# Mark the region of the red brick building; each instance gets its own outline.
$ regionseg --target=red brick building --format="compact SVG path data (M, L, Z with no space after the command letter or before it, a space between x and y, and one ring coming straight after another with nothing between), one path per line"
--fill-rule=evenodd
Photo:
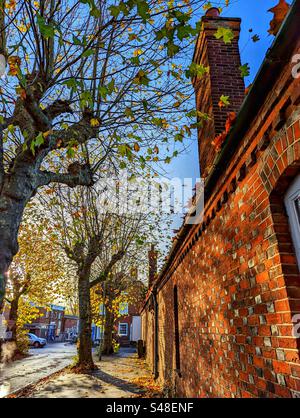
M70 339L73 335L74 336L78 335L79 327L79 317L75 315L65 314L63 318L63 322L62 331L66 339Z
M30 332L40 337L45 338L50 341L61 341L73 335L78 333L78 326L79 320L78 316L65 314L65 308L57 305L51 304L48 308L44 307L38 307L38 316L33 323L25 325L26 329ZM7 322L9 319L9 306L7 303L4 310L4 318Z
M141 320L139 312L140 312L140 304L134 303L123 303L120 307L120 311L121 317L117 318L114 325L115 331L115 335L116 339L120 344L122 346L128 346L132 343L137 342L141 337Z
M47 310L45 307L39 307L39 317L32 323L25 326L32 333L40 337L45 338L49 341L58 341L63 338L63 332L64 314L65 308L61 306L51 304Z
M202 175L205 179L205 205L203 222L197 225L184 224L178 233L164 268L149 290L142 313L142 330L147 359L156 375L172 393L185 397L300 397L300 335L295 334L295 321L300 312L300 107L300 75L295 58L300 52L300 0L295 0L246 97L239 68L240 64L238 45L240 19L221 18L215 9L208 11L196 46L194 61L210 66L209 76L203 81L194 79L197 109L210 114L212 119L199 131L199 150ZM219 26L231 28L236 37L229 45L215 38L214 34ZM238 113L233 126L225 132L225 125L228 111ZM219 108L218 103L221 94L230 96L231 108ZM223 140L218 149L212 144L224 130Z

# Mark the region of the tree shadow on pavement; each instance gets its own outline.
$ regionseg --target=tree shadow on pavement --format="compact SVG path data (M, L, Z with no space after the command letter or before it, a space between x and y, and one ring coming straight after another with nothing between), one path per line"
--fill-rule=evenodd
M134 394L139 394L144 392L145 390L139 386L135 384L111 375L101 370L97 370L91 374L94 378L95 377L101 381L116 387L122 390L133 393Z

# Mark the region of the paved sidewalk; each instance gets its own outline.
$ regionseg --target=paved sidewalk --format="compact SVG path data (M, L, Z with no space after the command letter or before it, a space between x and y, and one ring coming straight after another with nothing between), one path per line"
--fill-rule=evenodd
M45 398L126 398L140 396L158 396L160 388L153 380L151 373L144 360L138 359L136 353L126 349L121 351L118 355L103 357L102 361L96 363L99 369L89 374L75 374L67 372L45 382L37 384L34 389L22 395L22 397Z
M33 348L29 350L29 356L13 362L1 367L0 372L0 398L17 390L21 389L30 384L37 383L40 379L45 378L71 364L76 354L76 345L69 345L62 343L55 343L49 344L46 347L37 349Z

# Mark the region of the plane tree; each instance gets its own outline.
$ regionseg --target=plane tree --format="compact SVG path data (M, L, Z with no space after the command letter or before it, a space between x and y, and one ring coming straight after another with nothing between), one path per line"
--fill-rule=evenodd
M91 300L90 296L92 288L108 280L111 276L117 265L125 256L129 257L132 245L142 245L147 229L145 218L150 215L141 213L124 213L116 211L109 202L107 208L99 200L99 191L98 182L93 188L78 187L73 190L65 186L57 185L51 190L51 194L45 194L48 198L44 206L55 229L57 238L68 259L73 262L76 269L76 273L78 288L79 330L78 360L75 366L83 371L93 369L91 330L92 322Z
M0 311L2 310L8 269L18 249L18 233L25 207L42 186L59 183L70 187L94 185L96 173L101 173L107 159L117 157L119 165L125 168L128 159L144 167L154 161L164 160L168 163L175 152L173 146L168 150L168 140L182 142L185 135L190 135L190 127L180 108L189 99L191 92L181 64L176 63L176 58L190 46L190 37L198 34L199 26L192 27L193 12L200 10L205 2L190 0L175 2L148 0L129 0L122 2L111 0L70 0L10 1L0 0L0 54L5 57L9 71L0 80ZM165 150L168 155L160 156L161 149Z

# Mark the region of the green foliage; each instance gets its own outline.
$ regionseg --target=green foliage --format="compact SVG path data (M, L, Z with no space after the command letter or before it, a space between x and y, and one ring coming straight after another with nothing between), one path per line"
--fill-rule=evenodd
M219 103L220 108L221 107L225 106L225 107L230 105L230 103L229 96L221 95Z
M241 75L242 77L246 77L250 75L250 68L248 63L245 64L241 66L240 67Z
M45 18L43 17L38 13L37 14L37 21L42 37L46 39L51 38L53 38L55 33L55 28L53 24L47 24Z
M118 353L120 348L120 344L114 339L112 341L113 351L115 354Z
M39 310L26 301L21 300L19 304L17 324L17 347L19 352L26 354L29 348L28 329L25 328L25 325L34 322L39 316Z
M202 77L209 72L209 67L205 67L205 66L201 64L197 64L194 62L192 63L191 63L189 67L186 71L186 77L189 78L198 77Z
M40 147L45 141L45 139L43 133L40 132L35 139L36 140L32 140L30 145L30 149L32 153L32 154L36 154L35 153L36 148Z
M216 39L223 39L224 43L226 44L231 43L234 38L234 34L232 30L229 28L219 27L214 35Z

